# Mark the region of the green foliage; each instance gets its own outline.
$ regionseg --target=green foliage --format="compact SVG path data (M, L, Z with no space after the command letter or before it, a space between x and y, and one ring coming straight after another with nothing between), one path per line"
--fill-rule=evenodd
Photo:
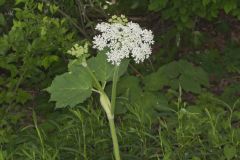
M196 1L176 0L149 0L148 10L152 13L152 11L157 18L153 17L152 18L154 28L158 28L158 29L162 36L159 39L160 44L164 44L160 52L165 54L163 55L159 53L158 63L164 63L179 58L179 54L186 49L187 49L186 53L189 53L188 49L192 50L196 49L202 51L200 50L206 49L206 45L209 39L213 39L212 35L210 34L212 29L208 25L214 25L214 28L221 28L220 34L230 34L231 24L230 19L225 17L233 17L238 20L240 19L239 4L238 0L227 0L229 1L221 0L218 1L214 0L200 0ZM159 58L161 60L164 55L165 59L159 62ZM222 22L226 22L225 26Z
M147 9L148 1L144 0L123 0L119 1L115 1L118 2L112 5L109 5L108 8L109 12L113 14L118 13L131 14L135 15L143 13L146 13L147 11Z
M89 63L89 66L93 71L99 81L104 82L111 81L113 77L114 66L107 61L107 56L103 53L97 53L99 54L95 57L90 59L88 63ZM119 77L123 75L126 71L128 66L129 60L124 60L121 64L119 68Z
M5 19L2 13L0 13L0 26L4 26L6 23Z
M93 71L99 81L104 82L108 81L112 79L113 75L114 66L113 66L108 62L106 61L107 57L104 53L100 53L95 57L93 57L93 58L89 60L89 65L90 67Z
M204 70L203 69L199 67L195 67L190 63L184 60L179 60L181 61L175 61L165 65L159 68L157 72L151 74L145 77L144 82L146 90L150 90L155 91L163 89L164 86L169 86L173 89L177 90L180 84L181 88L187 92L198 93L202 92L201 91L201 86L208 86L208 76Z
M53 67L56 63L61 64L63 53L69 45L71 45L74 38L73 33L68 33L67 24L64 19L54 18L49 17L43 14L36 14L34 10L36 7L34 3L30 1L25 1L25 10L16 7L16 11L12 27L7 34L0 37L0 62L1 76L4 77L1 82L0 87L3 92L0 93L1 100L0 104L22 104L31 99L31 95L25 89L33 86L37 84L42 88L41 84L44 86L47 81L52 79L48 75L55 74L61 70L65 70L66 67L59 68L58 70L49 73L45 70ZM19 0L15 3L18 4Z
M105 53L98 53L96 57L93 57L87 60L87 66L82 65L82 62L79 63L78 59L74 60L69 63L69 68L68 72L56 77L49 88L45 89L51 94L51 101L56 101L56 108L61 108L69 106L73 107L80 103L84 102L87 98L91 96L92 91L95 81L91 75L88 69L90 69L92 73L96 76L97 80L102 82L103 84L113 79L113 72L114 66L108 62ZM119 66L119 77L125 73L129 62L130 61L126 60Z
M225 157L229 160L233 159L236 154L237 150L236 152L236 147L227 145L224 147L224 153Z
M5 36L3 38L2 36L0 40L1 48L0 52L1 50L0 55L5 55L5 54L9 48L9 43L8 45L7 37Z
M200 18L204 18L208 20L211 20L218 17L219 12L223 9L224 10L226 14L230 14L237 17L239 20L240 16L240 13L238 9L239 5L238 1L236 0L231 0L227 1L221 0L222 1L210 0L189 1L181 0L171 0L173 1L165 0L151 0L149 4L148 9L151 11L160 12L162 18L166 20L170 20L176 23L176 25L179 30L183 30L187 28L192 28L195 26L196 20L194 19Z
M56 77L52 83L52 84L47 90L50 94L51 92L51 101L56 101L56 108L60 108L68 106L73 107L82 102L91 95L92 84L90 75L88 74L84 68L85 67L80 67L82 68L78 68L78 72L75 72L70 70L69 72L62 75Z
M232 74L236 73L238 74L240 70L240 63L239 47L231 46L230 46L225 49L225 50L221 52L215 49L213 50L206 50L203 52L199 54L196 54L191 57L192 56L188 56L188 60L189 59L197 64L201 64L202 68L206 71L213 77L220 78L225 76L228 74Z
M225 56L223 58L223 62L224 60L225 64L224 66L227 72L232 73L240 73L240 53L239 55L240 48L227 48L225 52Z
M216 50L208 50L203 53L197 55L191 59L197 63L201 63L204 70L208 71L209 74L213 76L219 77L219 76L223 75L224 71L224 67L220 64L222 64L222 59L218 51Z
M238 128L231 123L228 123L231 116L230 112L225 110L225 106L216 101L212 100L213 95L205 94L201 94L197 103L193 106L184 105L180 98L176 101L172 107L172 111L165 111L157 121L153 122L142 117L146 110L143 112L134 107L129 106L125 117L118 122L120 138L120 142L122 149L122 158L127 160L138 159L206 159L210 160L221 159L239 159L239 137L240 133ZM11 139L11 144L7 146L7 150L3 150L6 157L22 159L31 159L30 157L53 159L109 159L112 155L104 151L112 149L107 130L107 121L102 115L100 108L87 105L83 108L77 108L73 110L63 110L63 112L58 111L50 115L48 120L41 122L36 116L34 119L34 127L28 126L19 133L17 137ZM233 122L237 119L232 119L230 122Z
M150 9L148 10L152 10L157 11L163 9L165 6L166 8L166 6L168 2L168 0L159 1L155 0L154 0L152 1L151 1L148 8Z
M0 160L23 160L34 159L49 160L96 159L103 160L112 159L113 155L109 151L113 149L106 119L93 92L96 87L96 83L79 59L71 61L72 55L65 54L73 45L91 41L94 30L95 24L106 20L110 14L128 14L129 21L137 22L148 29L152 29L155 37L155 44L150 59L143 64L132 64L128 67L129 60L124 61L119 70L115 117L122 159L127 160L159 160L186 160L236 160L240 159L240 131L239 127L240 117L239 103L240 87L239 83L240 63L239 35L240 3L236 0L200 0L196 1L178 0L122 0L112 4L102 0L81 1L70 0L46 1L22 0L10 1L0 0ZM88 66L93 72L102 87L107 90L110 98L114 66L107 62L105 54L89 49L87 59ZM54 111L53 103L48 102L49 98L56 103ZM50 85L46 90L52 94L47 94L43 89Z
M168 107L168 101L166 97L161 94L149 91L144 91L142 87L141 86L141 81L137 77L131 76L126 76L122 78L121 78L118 85L118 97L121 97L117 100L118 104L116 108L118 108L119 106L118 112L123 114L125 110L126 113L126 109L128 105L132 105L137 110L142 113L141 117L145 120L149 118L153 120L158 117L157 110L160 110L165 107Z
M0 0L0 6L4 4L5 2L5 0Z
M223 93L221 95L221 99L223 99L223 101L228 102L226 103L232 104L239 98L240 92L240 84L235 82L236 83L232 83L231 85L225 87Z

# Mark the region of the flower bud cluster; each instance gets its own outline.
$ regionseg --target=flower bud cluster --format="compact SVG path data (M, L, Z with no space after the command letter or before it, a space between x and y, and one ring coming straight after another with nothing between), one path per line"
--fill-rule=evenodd
M119 16L114 15L107 21L110 23L119 23L123 25L127 25L125 24L128 23L128 19L124 16L126 15L122 15L118 17Z
M75 44L71 49L67 51L67 53L74 56L78 58L82 57L83 55L88 53L88 43L85 43L84 46L80 46L79 44Z
M88 52L88 47L89 43L87 42L85 42L83 46L78 44L75 44L71 49L67 51L67 53L76 57L77 59L74 60L70 63L74 63L77 62L82 64L82 66L86 67L87 65L87 58L90 56Z

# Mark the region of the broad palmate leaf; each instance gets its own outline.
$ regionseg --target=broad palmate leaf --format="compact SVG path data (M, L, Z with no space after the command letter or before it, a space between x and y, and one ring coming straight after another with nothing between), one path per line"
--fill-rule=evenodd
M51 95L50 101L56 101L56 108L62 108L68 106L73 107L80 103L84 102L91 94L92 84L91 78L87 72L86 72L84 67L80 67L77 73L75 72L68 72L56 77L53 81L50 87L46 89Z
M185 60L181 60L177 61L174 61L159 68L157 72L152 73L144 78L145 89L148 90L152 91L156 91L161 89L165 86L169 86L173 89L178 89L179 85L180 84L183 90L187 91L188 92L197 93L197 94L201 92L202 86L208 86L209 82L208 81L208 76L206 72L200 67L197 67Z

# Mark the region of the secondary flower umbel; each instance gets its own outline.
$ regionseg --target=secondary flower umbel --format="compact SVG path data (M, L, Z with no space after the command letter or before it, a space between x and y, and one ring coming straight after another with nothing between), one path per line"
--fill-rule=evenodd
M143 29L137 23L129 22L124 23L109 23L103 22L99 24L97 24L96 29L97 30L101 32L101 34L94 37L93 43L93 47L101 51L101 50L105 49L107 50L106 54L108 58L108 61L115 65L119 65L120 64L122 59L132 57L135 61L136 63L143 62L152 52L151 46L154 42L153 39L153 35L151 30ZM120 16L123 17L125 16Z

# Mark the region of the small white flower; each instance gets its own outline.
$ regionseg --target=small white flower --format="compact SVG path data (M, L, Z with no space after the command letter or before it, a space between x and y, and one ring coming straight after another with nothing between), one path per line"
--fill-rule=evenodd
M126 24L118 23L108 23L102 22L102 23L96 25L96 30L100 31L101 33L100 35L96 35L93 39L93 48L95 48L99 50L107 49L108 51L106 54L108 58L108 61L115 65L119 65L124 58L127 58L132 57L136 63L139 63L144 61L152 52L151 46L154 42L153 39L153 35L151 30L142 29L139 25L139 24L131 22L127 22Z

